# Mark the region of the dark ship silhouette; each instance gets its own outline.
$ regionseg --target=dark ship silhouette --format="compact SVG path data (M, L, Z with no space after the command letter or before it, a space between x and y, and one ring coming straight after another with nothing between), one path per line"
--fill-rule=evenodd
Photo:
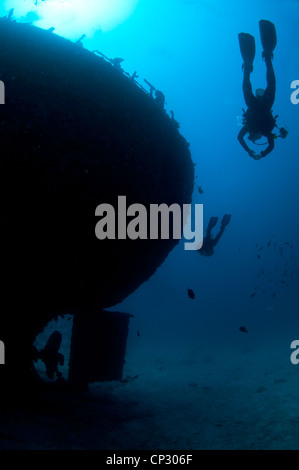
M120 378L129 316L112 315L103 310L122 301L153 274L176 244L178 240L97 240L94 232L96 206L102 203L117 204L118 195L126 195L128 204L190 204L193 187L194 171L188 144L178 131L178 127L166 113L134 80L100 56L51 32L40 29L28 24L20 24L3 17L0 21L0 78L5 84L6 104L0 107L0 128L1 150L0 166L1 184L1 268L2 274L0 332L6 347L6 365L0 371L3 383L35 380L35 371L32 365L36 354L32 345L36 336L52 318L64 313L75 313L75 341L72 365L73 375L76 382L76 371L85 370L85 380ZM90 338L96 343L95 323L101 332L102 354L111 349L105 360L111 367L100 366L102 372L95 374L86 372L87 349ZM112 331L114 348L110 347ZM120 357L116 365L114 355Z

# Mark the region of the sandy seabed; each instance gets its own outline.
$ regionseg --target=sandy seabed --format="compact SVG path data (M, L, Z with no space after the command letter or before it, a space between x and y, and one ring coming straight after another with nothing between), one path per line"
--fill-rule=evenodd
M127 354L123 382L97 383L90 385L88 392L52 391L39 392L27 407L2 404L0 411L0 449L57 449L148 450L253 449L299 449L299 402L297 398L299 366L291 365L289 345L286 340L283 348L274 344L260 345L253 349L245 347L237 352L233 348L216 347L189 350L146 347L130 347Z

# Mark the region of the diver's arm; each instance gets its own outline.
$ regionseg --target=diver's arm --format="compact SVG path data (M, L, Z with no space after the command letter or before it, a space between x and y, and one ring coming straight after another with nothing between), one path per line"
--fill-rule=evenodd
M243 126L238 135L238 139L243 148L248 152L249 148L244 140L244 138L247 132L248 132L247 127L248 126Z
M271 133L267 135L268 142L268 146L265 150L261 152L261 157L264 157L270 153L274 148L274 138L272 133Z
M247 132L248 134L248 129L246 125L240 130L240 131L238 135L238 139L240 143L247 153L253 158L255 158L255 152L250 149L247 145L244 139L244 138Z

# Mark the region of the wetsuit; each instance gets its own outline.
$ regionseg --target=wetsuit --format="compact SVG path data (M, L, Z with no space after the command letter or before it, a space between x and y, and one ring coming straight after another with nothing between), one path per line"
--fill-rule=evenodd
M272 131L275 126L275 120L272 114L272 107L274 103L276 88L276 81L271 57L265 57L265 59L267 70L267 87L263 95L258 98L253 94L250 80L251 66L244 64L243 94L248 109L245 114L246 123L238 135L238 140L245 150L254 158L255 158L254 154L244 141L244 136L248 133L255 133L264 135L268 141L268 147L261 153L261 157L264 157L272 151L274 147L274 138L272 134Z
M220 227L219 233L218 233L216 237L212 238L211 231L214 226L214 224L212 224L212 220L210 220L207 230L206 235L204 238L202 247L198 250L197 251L202 255L206 256L210 256L214 254L214 248L217 244L224 232L225 228L226 225L222 223Z

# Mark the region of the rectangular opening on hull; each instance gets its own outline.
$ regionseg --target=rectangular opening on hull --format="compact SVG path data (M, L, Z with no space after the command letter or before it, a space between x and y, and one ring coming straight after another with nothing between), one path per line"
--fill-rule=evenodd
M129 324L129 320L132 315L126 313L102 311L97 314L87 315L75 315L73 325L71 346L69 368L69 379L72 383L85 384L96 382L110 381L114 380L118 381L122 380L123 368L125 361L125 356Z

